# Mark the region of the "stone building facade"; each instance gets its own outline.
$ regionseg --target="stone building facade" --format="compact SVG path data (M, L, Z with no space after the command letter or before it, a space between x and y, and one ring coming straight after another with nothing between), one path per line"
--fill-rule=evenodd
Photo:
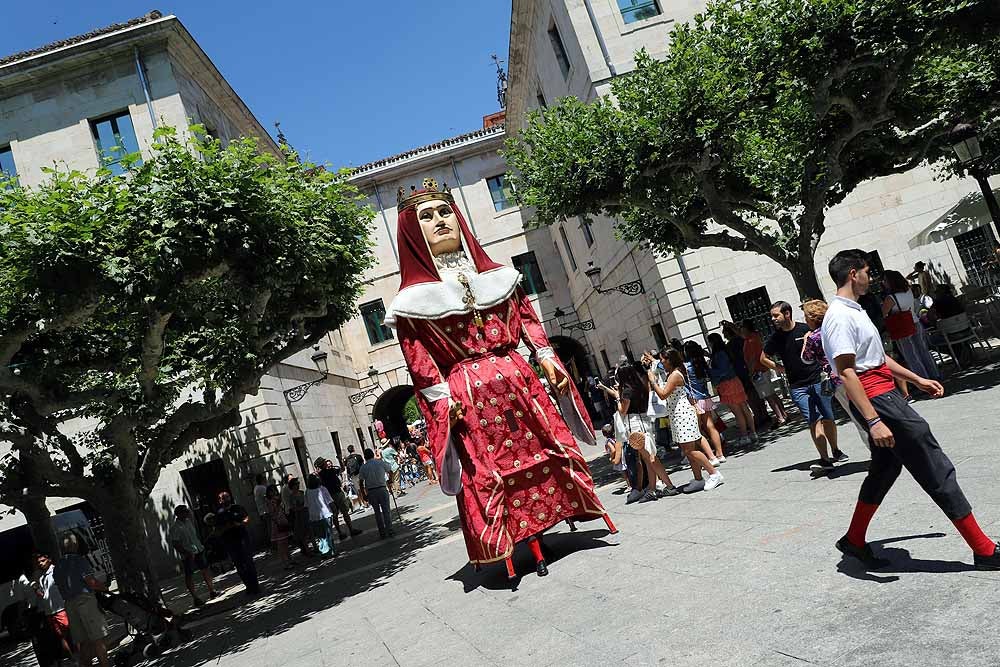
M264 150L278 152L277 145L176 17L155 13L25 53L0 58L0 169L15 175L23 186L36 186L45 178L42 168L54 163L92 173L101 165L102 154L113 168L109 143L148 157L156 125L187 128L190 122L203 123L211 134L225 141L242 136L256 137ZM173 507L181 503L196 506L219 490L228 488L237 500L252 508L253 477L261 471L276 481L283 471L301 475L317 456L334 458L367 436L371 423L363 410L353 409L348 397L360 390L355 367L367 367L367 360L355 360L342 332L332 332L321 345L329 366L328 378L295 403L285 393L289 388L322 377L308 349L275 366L263 380L260 391L241 405L241 425L212 441L201 441L164 471L152 495L147 522L155 558L165 571L174 566L174 558L167 553L164 535ZM0 521L0 531L14 527L24 519L15 514ZM77 503L73 498L50 502L52 510Z
M705 330L717 329L720 321L763 315L769 303L781 299L794 302L799 296L789 273L763 256L715 248L685 252L682 257L656 257L636 247L627 247L613 239L613 220L595 219L590 231L596 241L591 243L577 221L565 222L549 229L563 256L573 253L577 269L567 269L573 306L595 320L596 329L583 333L588 345L612 362L624 351L636 351L659 342L662 337L700 337ZM529 111L571 95L587 102L609 93L612 78L626 74L635 68L634 54L642 47L655 57L665 55L671 29L702 11L707 3L700 0L513 0L510 40L507 127L512 136L525 125ZM977 186L973 180L936 181L930 170L922 166L907 173L866 182L856 189L845 201L828 212L827 229L815 259L820 282L827 294L834 291L825 266L836 251L849 246L877 252L883 267L908 272L917 260L927 262L938 277L958 283L972 280L995 243L995 231L988 225L946 242L910 248L908 242ZM638 297L596 292L584 272L588 261L601 268L605 289L641 276L646 292ZM685 283L682 268L688 273L690 286Z

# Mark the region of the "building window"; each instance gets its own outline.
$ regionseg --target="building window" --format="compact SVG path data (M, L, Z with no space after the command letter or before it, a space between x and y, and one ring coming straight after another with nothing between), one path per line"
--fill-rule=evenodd
M628 339L621 339L621 346L623 353L630 362L634 362L634 357L630 347Z
M564 246L568 261L573 272L576 271L578 267L564 227L560 225L559 231Z
M335 453L337 457L340 467L344 467L344 458L341 444L338 432L330 432L331 437L333 442Z
M101 166L110 170L114 175L121 175L125 170L122 161L126 155L140 152L129 112L127 110L118 114L91 121L90 124L96 145Z
M984 226L969 231L954 237L954 242L963 266L967 274L968 282L973 285L986 286L997 284L998 275L994 257L994 250L997 246L997 242L992 230L989 226Z
M543 93L541 89L538 89L536 93L536 101L538 108L543 108L541 109L547 108L546 100Z
M7 146L0 149L0 181L5 181L5 187L10 188L17 184L17 177L16 167L11 147Z
M514 268L521 272L523 279L521 284L525 292L530 295L539 294L546 291L546 287L534 252L529 252L512 257L511 260Z
M382 299L377 300L360 305L360 311L371 344L373 345L385 342L393 338L391 331L383 322L385 317L385 310Z
M661 323L657 322L651 326L652 333L658 350L660 350L667 346L668 342Z
M662 12L656 0L618 0L618 4L624 23L629 24L640 21L660 15Z
M752 321L763 338L767 338L773 329L770 314L771 301L765 287L762 286L751 290L726 297L726 303L733 322L740 324L744 320L748 319Z
M608 372L612 371L612 366L609 360L606 350L602 349L600 351L601 358L604 365Z
M582 232L588 248L592 247L595 241L592 229L592 222L589 218L581 217L580 220L580 228Z
M564 78L568 77L570 65L566 51L557 26L553 23L549 29L548 33L554 54Z
M360 427L356 427L356 434L361 451L356 453L362 453L366 446L363 429Z
M513 191L506 181L505 175L501 174L487 179L487 182L494 205L496 212L515 206Z

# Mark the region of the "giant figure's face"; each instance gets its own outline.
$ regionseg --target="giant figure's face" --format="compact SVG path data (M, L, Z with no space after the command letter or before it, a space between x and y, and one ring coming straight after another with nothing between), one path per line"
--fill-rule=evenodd
M461 242L459 225L451 204L443 200L431 200L417 205L416 210L417 218L424 236L428 243L432 255L437 256L446 253L455 252L461 249Z

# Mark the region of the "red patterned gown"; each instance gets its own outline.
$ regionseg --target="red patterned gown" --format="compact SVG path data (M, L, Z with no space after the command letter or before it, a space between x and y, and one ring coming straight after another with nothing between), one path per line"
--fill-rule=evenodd
M431 319L399 317L396 323L399 340L415 386L417 399L428 425L428 436L445 492L456 496L470 563L490 563L509 557L516 543L567 519L584 520L601 517L605 511L596 495L591 475L572 433L527 361L515 350L520 341L544 356L552 354L548 339L527 296L518 287L508 299L479 312L483 326L478 326L472 312ZM576 414L569 417L594 432L581 400L572 384L572 401L563 400ZM464 419L449 431L449 397L464 404Z

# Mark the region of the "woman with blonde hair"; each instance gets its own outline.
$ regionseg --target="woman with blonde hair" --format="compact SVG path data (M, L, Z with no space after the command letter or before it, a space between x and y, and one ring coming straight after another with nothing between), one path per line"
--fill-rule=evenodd
M804 338L801 356L802 360L807 363L819 363L826 377L824 381L833 391L833 395L844 410L858 431L863 443L868 444L868 433L857 420L851 409L846 390L841 380L833 374L822 344L821 332L822 324L829 305L825 301L814 299L803 302L802 307L806 323L812 331Z

